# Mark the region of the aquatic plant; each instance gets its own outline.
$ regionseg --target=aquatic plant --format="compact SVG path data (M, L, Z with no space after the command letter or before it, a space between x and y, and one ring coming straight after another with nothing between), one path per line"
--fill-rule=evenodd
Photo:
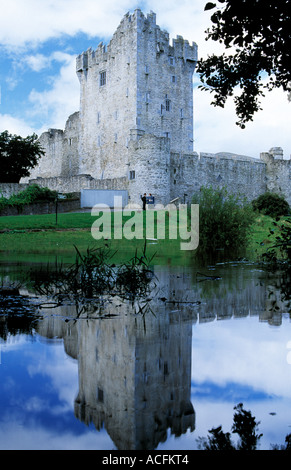
M70 267L65 267L56 261L53 267L48 264L44 270L33 274L33 287L40 294L54 298L61 302L67 299L78 301L89 301L93 299L100 299L101 297L118 295L124 298L134 299L138 297L146 296L152 287L152 282L154 275L150 267L151 258L146 257L146 243L140 256L136 253L129 261L118 266L110 262L115 253L111 251L106 243L103 247L93 248L88 247L85 253L81 253L75 245L76 255L75 261Z

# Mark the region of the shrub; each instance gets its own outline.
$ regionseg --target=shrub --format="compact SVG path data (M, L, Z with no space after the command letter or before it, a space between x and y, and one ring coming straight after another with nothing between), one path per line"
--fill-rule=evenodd
M12 195L9 199L2 197L0 199L0 210L8 206L13 206L18 207L20 210L24 205L39 201L54 201L56 198L58 193L47 188L42 188L35 184L32 184L24 190L17 194Z
M284 216L290 214L290 207L288 203L283 196L274 193L266 192L258 197L258 198L252 201L252 205L254 209L266 215L268 215L274 218L280 216Z
M225 187L217 190L210 187L202 187L199 193L193 195L192 204L199 204L199 245L203 250L214 251L218 249L225 248L234 251L246 246L250 232L250 229L255 219L255 214L251 205L246 200L228 193Z
M278 217L276 221L273 221L273 225L277 228L278 234L275 238L274 242L267 250L262 256L266 261L274 263L283 263L287 264L290 269L291 265L291 218L287 217L285 221L279 225L278 222ZM274 230L270 229L270 233L268 236L274 235Z

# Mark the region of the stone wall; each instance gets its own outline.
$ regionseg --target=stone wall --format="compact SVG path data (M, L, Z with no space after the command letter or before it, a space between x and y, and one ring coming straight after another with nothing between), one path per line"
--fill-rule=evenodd
M0 197L3 197L7 199L11 196L25 190L29 185L28 183L1 183L0 181Z
M280 147L276 147L267 152L261 153L260 157L262 161L264 161L266 165L266 187L267 191L273 192L284 196L288 202L291 207L291 160L283 160L283 151Z
M127 146L129 138L129 129L136 127L136 104L137 90L136 86L137 46L136 21L132 21L134 16L129 14L124 17L108 45L100 43L96 50L89 49L77 57L76 66L77 75L80 82L80 139L79 143L80 165L80 173L90 173L95 179L125 176L127 169Z
M46 155L42 156L38 163L31 171L29 177L23 178L22 177L21 182L28 183L30 179L34 179L39 177L48 178L56 176L71 176L79 173L79 153L78 149L79 141L79 111L70 116L67 120L64 131L59 129L50 129L39 136L39 142Z
M64 134L63 130L57 129L49 129L48 131L43 133L39 138L40 145L45 152L44 156L40 158L38 164L35 168L31 170L29 178L24 178L20 181L26 183L31 178L35 178L39 176L46 178L56 175L60 175L62 171L63 145L64 139Z
M211 186L214 188L226 187L229 193L245 195L248 200L252 200L267 190L266 181L266 165L263 161L233 154L220 153L220 154L193 153L187 155L175 154L171 154L171 200L180 196L180 202L191 202L193 193L198 192L202 186Z
M160 29L156 22L156 16L152 11L146 18L140 11L137 15L137 33L138 37L137 52L138 59L137 68L137 126L147 134L153 134L159 137L168 137L171 151L186 152L193 151L193 90L192 79L197 60L197 45L193 42L191 46L188 41L179 36L170 43L168 32Z
M163 138L159 138L153 135L143 134L130 141L129 150L129 174L130 178L128 182L128 186L130 202L136 204L141 204L140 196L145 193L147 194L152 193L155 197L155 203L165 205L170 202L170 160L169 143L168 139Z
M20 208L16 207L6 207L0 211L0 216L30 215L43 214L51 214L56 212L61 213L73 211L76 211L80 209L80 197L74 197L76 198L66 200L62 200L58 201L58 205L56 210L56 202L37 202L30 204L25 205Z
M128 168L128 147L131 130L141 130L145 133L169 138L172 150L187 151L193 150L193 95L192 78L197 59L197 47L195 43L191 45L180 36L173 40L172 47L169 43L169 34L156 25L156 15L152 12L146 16L138 9L132 14L125 15L108 45L101 43L94 52L91 48L77 57L76 69L80 84L80 135L79 139L80 173L90 173L95 179L126 176Z
M95 180L92 176L88 175L76 175L78 176L66 177L61 177L63 176L48 178L38 178L34 180L30 180L30 184L36 184L42 187L47 187L52 190L55 190L62 193L72 193L79 192L83 189L95 189L122 190L127 189L128 184L128 180L126 177L120 178L107 179L103 179Z

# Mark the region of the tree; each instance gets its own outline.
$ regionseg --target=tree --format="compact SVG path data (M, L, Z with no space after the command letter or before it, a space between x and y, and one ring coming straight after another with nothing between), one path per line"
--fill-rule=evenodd
M25 177L30 175L30 169L36 165L39 159L44 153L37 139L38 138L36 134L23 138L19 136L9 134L7 130L0 134L0 163L1 171L0 182L18 183L21 177Z
M210 435L207 438L199 437L198 442L200 448L206 450L215 450L232 451L236 450L243 451L251 451L256 450L260 440L263 434L257 434L259 422L257 422L255 417L250 412L245 410L242 403L240 403L234 407L235 412L233 416L233 423L231 431L237 434L239 438L237 445L232 442L230 433L224 433L221 426L209 430ZM286 441L288 444L287 438Z
M224 45L228 52L220 55L212 55L198 61L197 71L202 82L200 88L214 93L214 99L211 104L223 108L228 97L232 96L240 88L242 92L234 97L236 113L239 119L236 124L243 128L246 122L253 120L253 115L261 109L260 99L264 94L264 90L270 90L281 87L284 91L291 92L291 30L290 26L291 16L291 0L218 0L221 5L210 2L205 5L205 10L217 9L211 16L212 28L206 31L207 37Z

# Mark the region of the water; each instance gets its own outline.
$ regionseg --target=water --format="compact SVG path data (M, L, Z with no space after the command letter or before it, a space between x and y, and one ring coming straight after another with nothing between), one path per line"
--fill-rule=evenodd
M260 421L259 430L263 435L258 449L270 449L271 444L284 444L285 437L291 430L291 328L288 305L282 301L277 279L251 264L224 263L203 269L200 274L194 269L154 268L160 283L147 299L133 302L116 297L104 299L95 313L80 313L73 304L54 307L37 297L31 289L22 288L19 293L27 295L33 305L42 303L42 308L28 309L26 317L18 310L8 314L3 311L0 317L1 330L0 371L0 449L78 449L121 450L142 449L155 450L198 449L198 437L206 437L210 428L222 425L224 432L230 432L235 404L241 403ZM15 281L17 269L5 267L7 276Z

